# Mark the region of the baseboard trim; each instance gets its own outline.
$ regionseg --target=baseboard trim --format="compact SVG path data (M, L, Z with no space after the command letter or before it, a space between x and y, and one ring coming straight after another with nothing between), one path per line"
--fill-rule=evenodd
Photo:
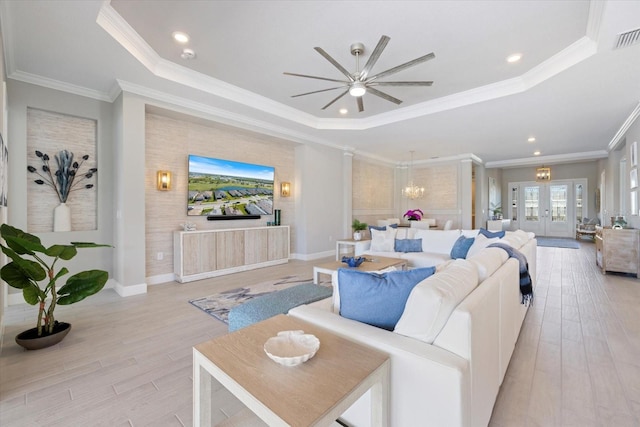
M164 274L147 277L146 280L147 285L152 285L163 284L169 282L175 282L175 274L173 273L166 273L168 274Z
M302 254L292 253L290 257L291 259L295 259L305 261L309 261L332 256L335 256L335 250L330 250L328 251L321 252L310 254Z
M124 286L117 282L116 281L114 286L115 290L120 296L125 297L143 294L147 293L147 283L144 283L133 285Z

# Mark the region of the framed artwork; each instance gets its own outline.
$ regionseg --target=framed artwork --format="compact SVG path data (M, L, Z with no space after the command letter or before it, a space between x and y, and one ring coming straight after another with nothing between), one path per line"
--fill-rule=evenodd
M638 187L638 169L636 168L634 168L630 170L630 188L632 189Z
M638 191L636 190L630 192L630 207L631 215L638 215Z
M637 141L634 141L631 145L631 150L630 154L631 160L631 166L635 168L638 164L638 160L637 145L638 145Z

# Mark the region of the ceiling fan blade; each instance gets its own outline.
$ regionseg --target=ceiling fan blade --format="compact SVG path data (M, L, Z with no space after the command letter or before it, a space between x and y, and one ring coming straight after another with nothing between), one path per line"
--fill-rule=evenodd
M318 90L310 92L299 94L291 96L292 98L297 97L304 96L312 94L324 92L342 88L346 87L344 86L338 86L340 87L335 87L326 89Z
M367 91L372 94L380 97L384 99L399 105L404 101L402 101L385 93L373 88L368 86Z
M383 35L379 41L375 48L364 67L360 75L360 79L361 81L365 80L371 70L379 58L381 54L390 40L389 36Z
M341 94L335 98L322 108L322 110L326 109L338 100L348 93L348 89Z
M319 53L333 65L351 81L354 81L354 79L349 72L327 53L322 49L322 48L318 47L313 48Z
M285 72L282 74L293 76L323 80L328 81L345 83L349 83L349 81L334 79L316 76L293 73Z
M373 86L432 86L433 82L434 81L406 81L388 82L384 81L386 82L376 82L368 83L368 85Z
M376 79L396 73L405 69L426 61L435 58L435 54L433 52L428 54L392 68L377 74L371 77L368 81L370 82Z
M360 97L356 97L357 99L357 103L359 113L364 111L363 101L363 97L361 96Z

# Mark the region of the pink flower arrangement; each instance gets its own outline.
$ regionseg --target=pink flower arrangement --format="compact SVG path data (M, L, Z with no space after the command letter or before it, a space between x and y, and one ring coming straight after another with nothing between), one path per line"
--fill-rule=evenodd
M421 219L424 214L420 209L417 209L413 210L409 210L403 215L410 221L420 221Z

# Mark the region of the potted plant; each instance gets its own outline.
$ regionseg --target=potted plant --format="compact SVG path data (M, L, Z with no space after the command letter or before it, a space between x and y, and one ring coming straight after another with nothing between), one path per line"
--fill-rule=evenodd
M499 203L491 203L492 217L494 220L498 220L502 219L502 212L501 203L497 202Z
M410 221L421 221L422 217L425 214L419 209L415 209L413 210L409 210L403 215Z
M361 240L363 236L362 231L366 230L367 226L367 224L359 221L358 219L354 219L352 223L352 227L354 231L353 238L357 241Z
M1 251L12 260L0 269L0 277L10 286L22 290L25 301L32 305L39 304L38 316L36 327L23 332L16 336L16 342L27 349L43 348L60 342L70 330L71 324L55 321L54 312L57 305L67 305L72 304L98 292L103 288L108 278L108 272L101 270L90 270L81 272L69 277L63 287L57 288L57 281L70 272L65 266L56 270L56 265L59 260L67 261L75 257L78 248L107 247L111 246L84 242L72 242L68 245L53 245L48 248L44 247L38 237L3 223L0 227L0 236L6 244L0 243Z

